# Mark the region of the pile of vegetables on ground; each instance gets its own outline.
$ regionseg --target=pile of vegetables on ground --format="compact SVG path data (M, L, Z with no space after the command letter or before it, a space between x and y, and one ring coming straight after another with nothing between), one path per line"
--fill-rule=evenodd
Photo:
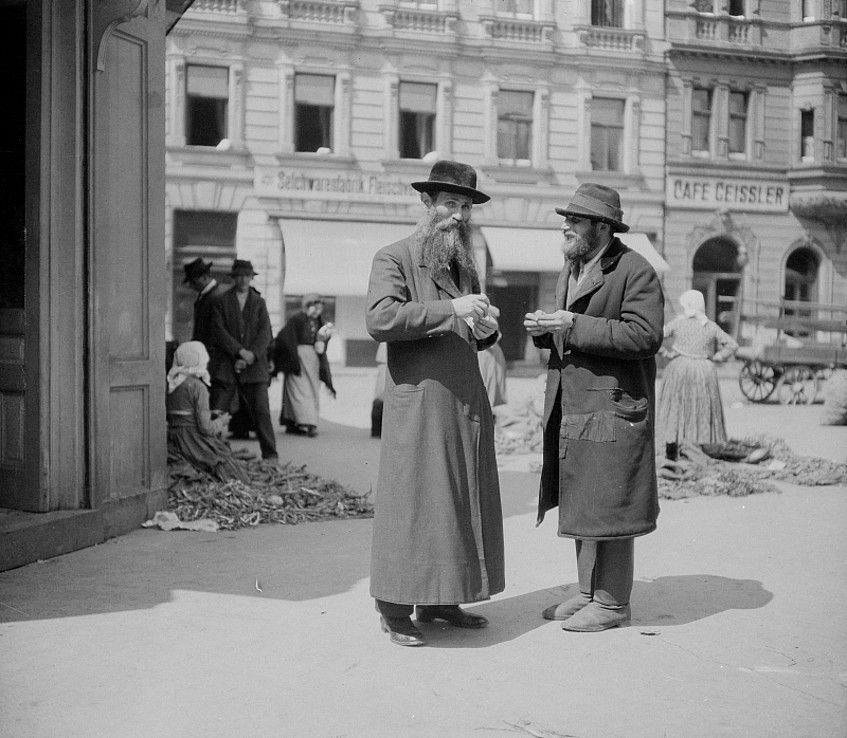
M242 463L247 467L250 484L246 485L240 481L220 482L184 463L169 465L168 511L182 522L211 521L217 525L207 529L233 530L265 523L295 524L300 522L332 519L373 517L373 506L369 494L359 495L335 481L325 479L308 471L305 466L249 460Z
M778 480L802 486L847 485L847 465L819 458L799 456L793 453L783 440L772 436L761 435L751 438L735 439L726 444L725 451L737 450L738 454L726 453L723 458L716 458L695 444L684 442L680 445L679 457L675 462L657 456L659 496L668 499L719 495L738 496L779 491L772 481ZM495 409L495 444L500 460L519 454L541 455L543 445L543 407L539 399L532 398L519 405L500 406ZM530 462L530 469L540 471L540 459Z

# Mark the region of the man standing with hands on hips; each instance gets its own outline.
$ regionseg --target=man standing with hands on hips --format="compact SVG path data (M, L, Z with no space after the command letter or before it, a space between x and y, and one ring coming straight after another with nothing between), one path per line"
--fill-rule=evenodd
M630 228L623 222L619 194L607 186L582 183L567 207L555 211L564 217L565 263L556 287L556 311L527 313L523 324L537 347L550 350L545 398L543 465L539 499L538 524L549 509L559 506L558 535L575 539L579 592L570 599L547 608L542 617L563 621L563 629L573 631L598 631L629 624L634 562L634 537L654 531L659 510L654 453L655 358L663 337L663 293L655 271L643 257L626 247L614 234Z
M493 435L493 418L475 354L497 340L497 311L480 291L473 253L469 223L472 205L487 202L489 197L476 189L476 172L469 165L443 160L433 166L427 181L413 183L426 210L414 234L377 252L373 261L367 301L366 324L371 337L388 345L380 467L375 502L370 593L376 600L382 627L393 643L405 646L424 646L424 636L411 620L415 604L417 622L428 623L437 618L462 629L486 627L487 619L462 610L458 604L488 599L504 589L502 516Z

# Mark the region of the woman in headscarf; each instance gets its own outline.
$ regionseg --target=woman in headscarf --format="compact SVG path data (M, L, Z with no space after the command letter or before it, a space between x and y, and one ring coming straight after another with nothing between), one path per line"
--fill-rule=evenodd
M688 290L678 298L683 313L664 326L665 343L662 352L671 359L664 370L658 402L657 438L664 438L667 458L676 460L679 442L684 439L696 443L721 443L726 441L725 423L715 363L725 361L733 355L738 348L738 344L705 314L705 301L702 293L696 290Z
M219 436L229 418L227 414L213 422L210 415L208 386L210 382L208 368L209 356L203 342L191 341L180 345L175 352L173 364L167 375L167 386L166 404L168 423L168 458L183 461L221 481L236 479L248 484L249 479L243 464L233 457L230 448Z
M317 435L317 425L319 413L319 383L323 382L335 397L329 365L326 355L326 346L332 334L332 324L324 322L321 316L324 302L318 294L306 294L302 300L302 309L290 318L274 340L274 370L284 372L283 397L280 424L285 426L287 432L313 437Z

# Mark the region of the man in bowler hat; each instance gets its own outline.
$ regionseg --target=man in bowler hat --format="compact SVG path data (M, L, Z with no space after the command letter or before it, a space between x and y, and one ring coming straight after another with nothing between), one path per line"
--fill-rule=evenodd
M482 628L489 622L482 616L461 610L460 603L486 600L504 589L503 531L492 414L477 362L477 352L496 341L499 326L486 296L481 293L474 260L469 222L472 206L490 199L476 188L476 172L469 165L445 160L434 164L427 181L413 183L426 210L414 234L382 249L374 256L367 299L366 326L373 339L388 344L380 465L375 502L370 593L375 599L382 627L393 643L404 646L424 646L424 636L410 619L415 608L418 623L442 620L457 628Z
M659 510L654 454L655 355L662 344L664 296L655 271L643 257L626 247L614 234L627 231L618 192L606 186L585 183L580 185L568 206L555 210L564 217L565 262L556 287L556 307L550 314L540 310L525 315L524 326L538 348L550 349L544 411L543 462L538 511L539 525L546 511L558 506L558 535L575 539L579 590L573 597L544 609L543 618L563 621L562 628L571 631L598 631L629 624L634 562L634 537L654 531Z
M270 321L265 302L258 291L249 284L256 274L250 261L237 259L233 263L231 275L235 284L213 305L213 339L217 349L208 366L212 381L210 405L213 412L228 412L237 393L239 402L246 407L258 439L263 460L274 460L278 458L269 407L268 392L269 372L267 352L272 336Z
M213 337L213 324L212 319L214 303L230 288L218 282L211 274L212 261L206 262L199 257L183 266L184 272L184 283L190 286L197 294L193 308L192 340L203 342L211 358L214 352Z

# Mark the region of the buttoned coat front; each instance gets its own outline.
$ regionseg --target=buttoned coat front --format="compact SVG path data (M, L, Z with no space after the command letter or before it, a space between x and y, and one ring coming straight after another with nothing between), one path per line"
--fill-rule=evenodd
M537 347L550 349L544 411L544 457L539 498L538 523L550 508L559 506L559 535L584 539L604 540L637 536L654 531L659 510L654 452L656 353L662 344L664 301L662 289L653 267L642 257L614 238L594 269L586 275L573 295L567 295L571 268L565 265L556 288L557 308L574 312L573 328L559 340L549 333L533 339Z
M212 379L225 384L235 384L237 379L241 384L268 382L270 377L267 356L268 347L272 339L271 325L265 302L258 291L251 287L248 294L243 310L238 302L237 291L233 288L224 293L213 305L212 341L214 346L210 359L209 370ZM242 348L252 351L256 361L236 375L234 365Z
M435 275L421 263L419 248L412 237L379 250L373 261L367 301L366 322L368 331L375 340L388 343L381 454L373 531L371 593L377 599L400 604L453 604L483 600L504 589L504 569L502 517L493 433L493 418L479 370L476 352L496 340L496 335L477 343L467 325L455 316L450 300L479 290L478 281L462 271L458 287L448 275Z

